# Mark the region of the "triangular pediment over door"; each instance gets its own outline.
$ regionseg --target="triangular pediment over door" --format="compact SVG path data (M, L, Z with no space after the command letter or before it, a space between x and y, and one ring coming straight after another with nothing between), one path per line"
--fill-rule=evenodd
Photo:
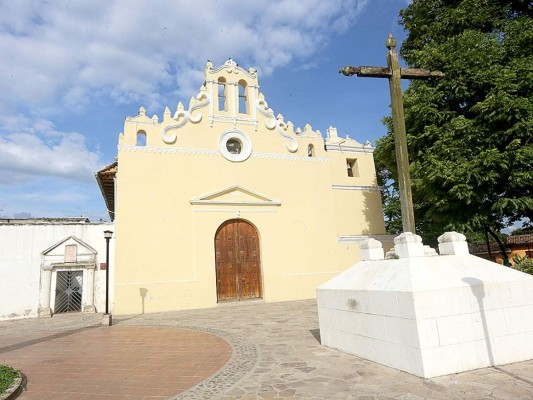
M191 200L190 203L194 205L246 205L269 206L280 206L282 202L238 185L236 185L224 189L200 196Z
M74 257L74 259L69 261L92 261L94 262L97 251L92 247L80 239L74 236L69 236L48 248L41 253L45 259L49 259L60 263L64 257ZM76 249L75 253L67 254L69 252L69 248L73 248L74 246Z

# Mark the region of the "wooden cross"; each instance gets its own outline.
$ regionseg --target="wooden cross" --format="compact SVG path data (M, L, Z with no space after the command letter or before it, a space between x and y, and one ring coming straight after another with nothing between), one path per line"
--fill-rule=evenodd
M395 148L398 173L403 231L415 233L415 226L411 187L407 146L406 133L401 86L401 78L412 79L421 79L438 78L444 76L443 72L411 68L400 68L398 52L395 49L397 42L390 33L386 41L386 46L389 50L387 56L387 67L377 67L361 66L357 68L352 66L347 66L338 71L346 76L356 75L360 77L389 78L389 82L395 142Z

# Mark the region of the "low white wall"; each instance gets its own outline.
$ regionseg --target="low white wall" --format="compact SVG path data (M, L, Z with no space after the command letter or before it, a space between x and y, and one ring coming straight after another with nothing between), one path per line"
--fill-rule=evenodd
M0 225L0 320L30 317L36 317L40 305L41 267L42 258L41 253L54 245L70 236L74 236L89 245L97 251L97 267L95 275L95 305L98 312L105 312L105 270L100 270L100 263L106 263L106 243L103 232L107 230L114 231L113 223L103 223L55 224L12 224ZM112 309L113 289L114 237L110 241L110 312Z

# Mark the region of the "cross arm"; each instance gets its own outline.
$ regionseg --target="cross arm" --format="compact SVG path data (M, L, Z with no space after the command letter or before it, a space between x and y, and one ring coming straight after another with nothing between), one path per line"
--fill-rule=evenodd
M392 78L392 72L390 68L386 67L364 66L357 67L351 66L346 66L338 71L346 76L356 75L360 77ZM412 68L400 68L400 77L407 79L418 79L439 78L444 76L444 73L437 71L432 71L424 69Z
M388 78L392 77L392 71L387 67L360 66L360 67L349 66L345 66L345 67L339 70L339 72L346 76L350 76L354 75L367 77Z
M401 68L401 78L412 79L421 79L436 78L440 78L445 75L442 71L432 71L424 69L412 68Z

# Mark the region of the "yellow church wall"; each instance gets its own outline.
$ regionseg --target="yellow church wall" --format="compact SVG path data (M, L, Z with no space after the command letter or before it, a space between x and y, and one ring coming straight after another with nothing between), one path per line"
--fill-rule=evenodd
M385 230L384 225L383 216L377 213L369 211L376 207L381 207L381 195L379 191L345 190L334 190L334 207L341 209L354 208L350 212L346 212L342 214L338 213L335 215L337 232L338 236L352 235L356 232L361 235L369 235L377 233L382 234ZM360 229L353 229L357 227Z
M255 73L230 65L218 71L208 64L206 71L206 84L187 109L180 104L174 114L167 109L162 118L148 117L142 108L138 116L125 119L124 133L119 137L118 170L116 181L116 257L114 314L124 314L210 307L217 305L215 253L215 235L221 224L231 219L244 219L257 228L260 242L261 274L264 302L314 298L316 287L359 260L358 243L341 243L341 236L383 235L385 232L371 149L352 140L342 141L331 127L326 140L309 126L297 130L281 116L275 117L258 91ZM212 72L225 77L228 83L247 78L248 114L236 113L236 98L227 98L228 111L218 112ZM244 155L247 145L251 144L250 156L241 162L224 153L224 140L233 135L241 141ZM359 177L349 178L346 173L346 156L358 159ZM146 135L146 146L136 146L138 133ZM350 151L326 151L328 144L337 149L348 146ZM229 93L237 94L238 86L227 84ZM357 187L346 190L337 186ZM313 144L310 158L308 144Z
M127 196L119 189L118 197L127 197L130 201L120 202L117 211L117 264L129 266L116 269L117 299L126 294L126 287L131 285L128 296L138 297L141 286L147 290L151 304L155 304L164 281L180 290L180 285L186 288L194 287L203 294L197 300L187 299L183 305L176 304L176 299L169 299L169 304L158 305L158 310L181 308L193 303L193 308L213 306L216 287L200 283L215 280L214 237L217 229L224 221L240 216L255 225L260 236L265 301L274 301L314 297L315 282L320 284L341 270L337 257L334 224L324 222L334 220L330 190L322 183L329 178L329 165L325 162L307 162L304 169L297 168L291 160L264 160L250 159L248 168L257 171L254 175L247 174L239 164L228 163L225 159L205 157L202 163L206 168L200 170L189 156L163 154L155 156L147 152L130 152L119 153L119 161L123 167L119 175L119 187L127 187ZM280 200L280 206L236 206L190 205L188 201L215 190L230 186L236 183L252 190L261 182L261 193ZM123 307L138 306L138 302L117 302L117 313L130 313L139 311ZM178 173L158 179L159 171L191 171L186 180ZM323 264L321 270L309 271L310 265ZM299 279L306 281L299 285L291 283ZM323 237L330 237L329 244ZM301 196L307 192L313 196ZM212 296L205 296L207 290Z

